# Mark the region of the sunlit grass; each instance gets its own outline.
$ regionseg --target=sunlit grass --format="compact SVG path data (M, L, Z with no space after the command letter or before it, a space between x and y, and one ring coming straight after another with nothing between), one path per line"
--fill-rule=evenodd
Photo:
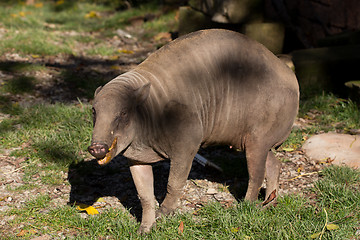
M21 208L14 208L4 213L16 217L9 223L15 226L23 223L23 228L15 232L14 236L21 230L27 230L27 238L45 234L56 237L60 230L65 236L77 239L97 239L101 238L128 239L270 239L310 239L313 234L320 233L324 227L326 222L338 225L338 230L327 230L322 233L322 239L354 239L360 216L359 205L360 197L358 181L360 177L359 171L344 167L331 167L323 171L322 179L315 186L316 199L312 203L302 196L290 195L280 197L277 207L272 207L264 209L253 203L242 201L231 207L226 207L218 203L209 204L192 213L177 214L159 219L156 226L150 234L141 236L136 233L139 223L132 218L128 211L124 212L120 209L110 209L102 211L99 215L89 216L82 218L74 206L57 206L52 203L52 198L47 194L39 194L29 201ZM338 181L339 176L342 180Z

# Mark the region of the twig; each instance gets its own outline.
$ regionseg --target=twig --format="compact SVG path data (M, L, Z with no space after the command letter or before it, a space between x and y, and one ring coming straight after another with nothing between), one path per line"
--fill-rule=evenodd
M23 165L25 166L22 166L14 170L7 172L3 173L6 174L10 174L18 171L27 166L28 165Z
M328 215L326 210L324 207L323 211L324 210L326 217L326 221L324 226L320 234L319 240L321 240L323 235L325 232L326 228L328 224Z
M194 180L192 179L190 179L192 183L198 187L206 189L206 187L202 186Z
M322 171L318 171L316 172L306 173L295 177L288 180L289 181L291 181L304 176L307 176L319 173L323 172Z

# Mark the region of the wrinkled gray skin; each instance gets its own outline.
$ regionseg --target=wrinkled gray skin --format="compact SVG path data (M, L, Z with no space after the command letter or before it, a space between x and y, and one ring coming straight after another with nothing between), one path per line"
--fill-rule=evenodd
M252 201L256 200L266 174L267 185L266 196L278 188L278 183L280 164L270 149L280 145L289 135L298 110L299 92L297 80L293 72L286 65L263 46L238 33L224 30L206 30L193 33L180 38L161 48L133 70L117 77L96 91L93 106L95 120L91 153L98 158L103 157L116 136L118 140L116 154L122 154L129 159L131 172L140 198L143 211L139 232L144 233L149 232L157 216L170 213L176 209L189 173L193 159L200 146L219 144L228 144L245 151L249 175L249 181L245 199ZM155 203L152 168L150 164L168 158L171 162L166 196L159 210L155 214Z

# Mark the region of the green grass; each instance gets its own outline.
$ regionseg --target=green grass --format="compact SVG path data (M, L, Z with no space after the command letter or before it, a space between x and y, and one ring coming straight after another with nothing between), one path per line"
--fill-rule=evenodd
M303 130L296 129L292 131L289 137L283 145L283 147L296 148L300 147L305 140L312 135L321 131L326 132L338 130L344 131L345 133L352 129L360 129L360 108L356 103L349 99L344 99L336 97L334 94L324 92L321 94L316 94L300 101L300 107L298 116L305 119L310 119L314 121L307 129ZM315 112L315 117L311 112Z
M82 160L78 153L81 150L85 151L86 145L90 143L92 124L90 112L90 107L82 105L78 106L59 104L54 105L39 105L32 107L23 109L19 115L10 119L3 120L0 124L0 132L1 134L0 141L2 148L11 148L25 144L31 145L24 150L14 152L13 154L17 156L23 156L41 160L47 162L57 162L61 159L62 164Z
M157 226L149 235L140 236L135 233L139 224L125 211L114 209L109 209L98 215L81 218L78 211L72 206L54 206L51 199L48 195L39 195L25 204L24 208L8 210L7 214L17 216L11 223L13 225L25 223L24 229L30 231L35 229L36 233L27 235L29 239L35 235L48 234L53 237L60 231L77 239L96 239L109 237L116 239L310 239L311 235L321 232L326 222L335 224L340 228L331 231L327 230L323 232L322 239L351 239L359 226L360 220L360 209L358 205L360 198L359 184L360 172L346 167L328 167L323 173L323 178L315 185L316 200L310 203L306 198L294 195L288 195L280 198L277 207L272 207L265 210L253 203L241 202L233 207L227 208L218 203L208 204L195 213L178 214L158 220ZM179 232L180 221L184 226L183 233Z
M10 5L6 3L0 3L0 21L6 30L2 37L0 44L0 55L9 52L15 52L27 55L31 54L45 56L49 55L66 54L79 54L73 49L77 42L89 43L89 38L87 37L69 35L63 34L69 31L77 31L79 34L84 33L99 32L97 39L99 43L107 41L106 38L114 36L114 31L118 29L122 29L128 24L128 20L135 16L144 16L149 13L161 15L153 21L146 22L143 27L147 32L143 35L149 38L162 31L176 30L176 23L174 19L175 12L170 12L166 14L161 14L161 9L158 4L152 3L147 4L125 11L115 11L113 7L105 5L90 3L83 1L69 1L65 0L63 4L57 4L53 1L43 1L41 6L27 6L24 4L16 4ZM111 55L114 50L110 50L106 46L101 44L93 50L87 53L91 55L98 54L105 56Z

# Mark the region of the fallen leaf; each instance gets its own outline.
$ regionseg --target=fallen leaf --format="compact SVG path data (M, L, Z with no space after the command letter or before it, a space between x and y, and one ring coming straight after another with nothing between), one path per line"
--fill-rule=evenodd
M81 211L85 211L88 213L86 214L93 215L99 214L98 210L92 206L91 206L84 204L78 204L77 206L77 210Z
M300 165L297 170L298 174L299 173L304 170L304 166L302 165Z
M85 15L85 18L100 18L101 17L98 13L94 11L91 11Z
M110 69L115 70L120 70L120 66L116 65L112 65L111 67L110 65Z
M36 3L35 6L37 8L42 8L43 7L43 3Z
M180 221L180 223L178 229L179 234L182 234L184 230L184 225L183 221Z
M64 0L60 0L56 1L55 5L58 6L64 4Z
M98 202L105 202L105 200L101 197L100 197L95 201Z
M6 200L9 196L8 194L7 196L3 197L0 198L0 201L2 201Z
M293 148L289 147L285 147L281 149L284 151L289 152L296 150Z
M118 49L120 50L116 50L120 53L129 54L133 54L134 52L135 51L124 49Z
M158 41L162 40L171 41L171 34L168 32L161 32L159 33L152 38L156 41Z
M37 232L38 231L34 229L28 230L24 230L23 228L16 236L18 237L22 237L26 235L27 234L36 234Z
M321 232L317 232L319 233L312 234L310 237L311 239L315 239L319 237L321 234Z
M27 234L28 230L25 230L23 229L15 236L20 237L25 236Z
M339 226L335 224L327 224L326 226L327 230L332 231L330 230L335 230L339 229Z
M119 58L119 56L115 55L111 56L108 58L111 60L118 60Z
M231 230L232 233L235 233L239 231L239 227L235 227L237 228L233 227Z

